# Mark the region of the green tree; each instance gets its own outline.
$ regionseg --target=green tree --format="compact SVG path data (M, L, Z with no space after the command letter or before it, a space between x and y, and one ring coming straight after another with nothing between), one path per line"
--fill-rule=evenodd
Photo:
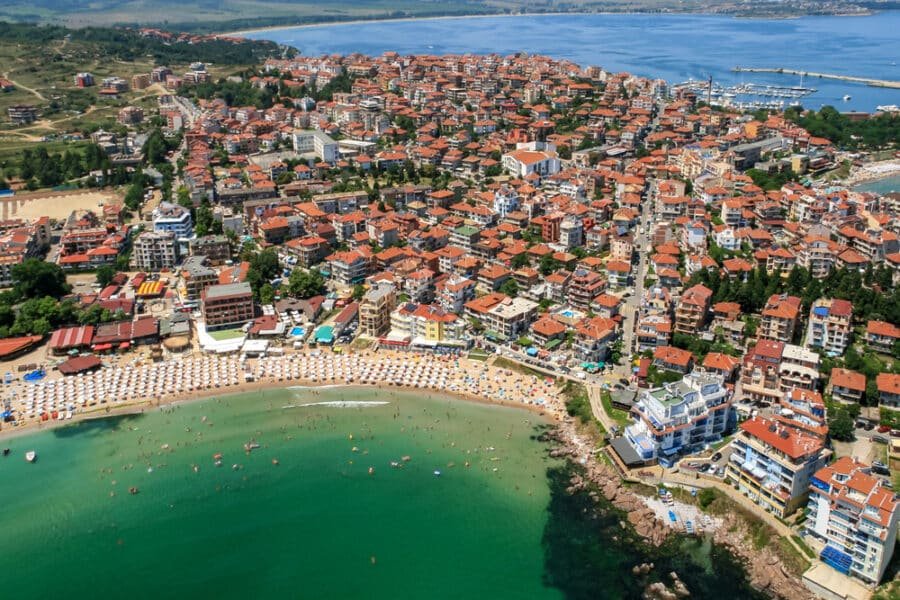
M263 286L278 275L280 271L280 267L277 254L274 249L270 248L261 252L255 253L250 256L248 261L249 265L247 280L253 290L257 298L261 300L261 290Z
M498 291L511 297L516 297L519 292L519 286L517 282L514 278L510 277L503 282L500 286Z
M14 292L19 299L41 298L46 296L57 299L70 292L71 287L67 284L65 274L58 265L35 259L27 259L12 267L11 274L14 285Z
M95 273L97 283L104 288L109 285L116 273L115 269L108 265L103 265L98 268Z
M275 289L270 283L266 282L261 287L259 291L259 300L261 304L270 304L274 301L275 293Z
M520 269L529 266L529 258L527 254L523 252L514 256L511 260L510 264L513 269Z
M551 274L560 268L561 264L558 260L553 257L553 255L548 253L541 257L538 269L542 275L547 276Z
M366 291L364 285L358 284L353 287L352 294L352 298L357 301L361 300L365 294Z
M299 269L294 269L289 278L288 285L288 290L291 295L302 299L306 299L325 293L326 285L325 279L318 270L312 269L306 272Z
M829 428L829 433L832 438L841 441L852 441L855 439L854 432L854 422L848 411L845 407L838 407L833 413L833 415L828 424Z

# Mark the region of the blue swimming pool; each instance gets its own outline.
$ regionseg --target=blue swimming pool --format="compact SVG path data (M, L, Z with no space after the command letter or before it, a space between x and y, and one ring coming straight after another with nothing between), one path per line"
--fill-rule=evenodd
M558 314L566 318L573 318L575 315L574 311L568 309L566 310L562 311Z
M289 334L293 337L303 337L305 334L305 329L299 326L295 326L290 330Z

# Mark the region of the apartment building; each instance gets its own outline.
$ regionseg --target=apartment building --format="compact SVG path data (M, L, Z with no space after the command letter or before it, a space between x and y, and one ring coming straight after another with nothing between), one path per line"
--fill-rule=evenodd
M172 269L178 264L179 258L178 244L174 232L144 231L133 242L132 264L137 270L158 271L165 269Z
M189 250L191 255L195 255L204 256L210 265L220 265L231 259L231 248L230 243L227 237L223 235L209 235L193 239L189 242Z
M390 316L391 336L408 339L415 345L424 345L428 346L437 344L461 346L467 345L468 341L465 321L454 314L445 311L438 306L430 304L405 303L396 307Z
M799 320L801 304L801 299L795 296L773 295L768 300L761 314L761 318L758 330L758 338L788 343L792 341Z
M880 352L891 353L895 343L900 340L900 328L883 321L871 320L867 322L866 331L866 343L869 348Z
M800 346L785 343L779 367L779 387L782 392L787 392L794 388L808 390L813 390L817 389L820 377L819 368L820 358L818 354Z
M700 330L705 322L712 295L712 290L699 284L685 290L678 302L675 312L674 332L694 335Z
M579 360L593 362L606 361L610 347L616 339L617 325L615 321L604 317L596 316L592 318L585 318L576 324L573 348L575 355Z
M368 290L360 304L359 311L360 334L374 337L380 337L386 335L391 329L391 314L396 306L396 291L393 285L388 283L381 283Z
M595 272L583 268L579 268L574 271L570 279L568 289L568 303L577 308L586 309L590 305L591 301L605 291L607 283L601 275Z
M866 378L864 374L854 371L837 367L833 367L830 373L829 388L833 399L850 403L856 403L861 401L866 389Z
M157 232L169 232L174 233L177 239L187 239L193 237L193 224L190 211L182 206L175 204L163 202L154 210L152 214L154 230Z
M806 345L811 348L819 348L831 355L836 356L842 355L850 341L852 330L852 305L848 300L832 299L818 299L813 303L810 312L806 338Z
M760 506L779 517L784 518L806 502L810 480L815 472L827 464L829 451L824 450L824 442L821 438L805 433L774 420L757 416L741 423L738 434L731 444L732 450L726 472L727 480L736 485L741 492Z
M244 324L254 318L254 304L252 290L249 283L245 282L209 286L201 292L201 305L203 319L208 330L239 326Z
M208 265L206 258L202 256L191 256L184 261L181 267L180 272L183 292L185 297L190 300L195 300L199 298L202 291L207 287L218 283L218 273Z
M501 293L493 293L471 300L465 304L466 315L478 320L482 323L489 337L498 337L502 339L513 339L527 331L530 324L536 318L538 303L524 298L511 298Z
M316 130L300 130L294 132L292 136L293 147L296 152L303 154L313 154L320 160L328 163L333 164L339 159L339 148L337 142L324 133Z
M894 492L885 486L882 480L873 476L869 466L850 457L842 457L835 462L816 471L810 482L806 532L826 545L819 555L823 562L843 574L860 579L868 585L875 586L880 582L893 555L897 537L897 528L900 512Z
M733 429L736 417L731 400L731 396L720 376L709 373L694 372L684 376L681 380L659 388L642 391L632 410L635 422L625 428L625 439L641 460L645 462L657 461L664 466L672 466L679 457L700 450L707 444L718 440Z
M356 251L347 251L333 254L327 258L328 264L331 271L331 275L334 280L344 285L353 285L362 283L367 275L369 263L365 256Z

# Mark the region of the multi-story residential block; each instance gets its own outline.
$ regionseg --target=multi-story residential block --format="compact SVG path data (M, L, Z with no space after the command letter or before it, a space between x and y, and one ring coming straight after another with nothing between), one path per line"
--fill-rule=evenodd
M658 314L641 316L637 326L636 335L639 353L648 350L652 350L656 348L669 345L671 339L672 327L671 321L667 316Z
M894 492L880 479L872 475L870 467L850 457L842 457L835 462L816 471L810 482L806 533L826 544L819 557L826 564L842 573L859 579L872 587L880 582L893 555L896 543L900 506Z
M866 378L864 374L854 371L837 367L833 367L831 371L828 385L833 399L844 402L857 403L861 401L866 389Z
M766 339L788 343L792 341L799 320L801 303L801 299L795 296L773 295L768 300L763 310L758 330L758 339Z
M193 224L190 211L182 206L175 204L163 202L153 212L153 219L154 231L159 232L170 232L174 234L177 239L187 239L193 237Z
M132 264L136 269L150 271L159 271L165 269L172 269L179 263L179 247L174 232L145 231L138 235L133 243Z
M578 268L573 272L568 285L568 303L577 308L585 309L590 305L591 301L602 293L606 288L606 280L598 273L582 268Z
M465 321L454 314L446 312L438 306L429 304L404 303L397 306L390 316L391 336L408 339L414 345L426 346L435 344L464 345L468 344Z
M876 379L876 383L879 396L879 404L884 407L895 409L900 409L900 374L886 373L879 373Z
M869 348L880 352L891 353L895 344L900 340L900 328L883 321L871 320L867 322L866 331L866 342Z
M197 255L189 257L182 263L180 271L183 292L185 297L190 300L195 300L199 298L202 291L207 287L218 283L218 273L209 266L205 257Z
M459 314L463 312L465 308L465 303L474 298L477 283L472 280L452 274L449 278L444 279L436 284L436 301L445 311Z
M518 149L502 156L502 164L507 173L515 177L524 178L533 173L543 177L554 175L560 171L560 161L554 152L524 149Z
M850 341L852 330L852 305L849 301L837 299L818 299L813 303L810 312L806 338L806 346L813 348L820 348L833 356L842 355Z
M207 330L239 326L254 318L254 303L252 291L249 283L243 282L209 286L201 292L201 302L202 314Z
M486 330L486 335L508 340L514 339L526 331L531 323L535 320L538 306L536 302L519 297L511 298L503 294L495 292L472 300L465 304L466 314L482 323Z
M776 402L783 396L779 386L779 368L784 348L784 343L770 340L759 340L755 345L750 347L744 356L741 374L741 390L744 397L754 400L764 400Z
M380 283L369 289L363 298L359 308L360 333L372 337L380 337L385 335L391 330L391 314L396 306L396 292L394 286L388 283Z
M817 389L820 376L819 370L820 356L816 353L800 346L785 343L779 367L779 388L783 393L795 388L809 390Z
M227 237L223 235L209 235L190 240L189 245L190 254L196 256L204 256L210 265L217 266L222 264L231 259L231 246Z
M788 515L806 502L811 476L826 464L830 453L824 450L824 440L773 420L757 416L741 423L738 434L732 442L732 451L726 471L726 478L738 487L739 491L767 510L782 518Z
M625 438L632 449L643 462L659 461L663 466L670 466L681 456L700 450L708 444L718 440L733 429L736 418L729 391L723 384L722 377L713 374L696 372L685 376L681 381L667 384L663 387L642 391L632 410L635 422L625 428Z
M292 138L294 150L299 153L304 154L313 154L320 160L332 164L338 161L339 155L339 147L336 141L321 131L313 130L300 130L293 133Z
M357 251L347 251L333 254L326 259L329 265L331 271L331 275L334 280L344 285L353 285L363 283L368 272L369 262L364 255Z
M699 331L705 322L713 291L701 284L698 284L685 290L678 302L675 312L674 332L693 335Z
M610 347L616 338L617 324L611 319L597 316L592 318L586 318L577 323L575 327L575 335L573 347L576 357L580 360L594 362L607 360Z

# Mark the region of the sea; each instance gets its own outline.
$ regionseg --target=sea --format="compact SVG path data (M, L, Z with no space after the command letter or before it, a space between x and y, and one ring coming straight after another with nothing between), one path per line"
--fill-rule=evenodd
M712 77L716 84L732 85L746 83L811 87L818 90L801 101L804 107L817 109L829 104L843 111L874 111L878 105L900 105L900 89L878 88L856 83L783 74L733 73L734 67L779 68L900 81L900 47L897 43L897 32L900 28L900 11L890 10L862 17L813 16L790 19L751 19L699 14L673 15L649 14L576 14L497 17L473 17L334 24L244 32L247 37L270 40L294 46L306 55L365 53L374 56L390 50L405 54L507 54L523 52L573 60L583 66L596 65L613 72L625 71L642 76L666 79L670 84Z
M676 570L696 598L756 598L742 567L730 554L706 541L675 537L658 549L649 547L622 523L623 515L603 501L595 506L588 496L564 493L574 466L547 457L548 444L539 438L548 425L536 414L519 409L466 402L444 396L354 388L321 390L280 388L251 394L223 396L134 415L91 420L0 441L11 453L0 461L0 543L4 598L209 598L524 599L639 598L646 584ZM651 561L656 568L646 577L632 575L633 566ZM27 450L38 452L34 464L23 460Z
M900 175L893 175L893 176L882 178L857 185L853 189L857 191L885 194L896 192L900 193Z

